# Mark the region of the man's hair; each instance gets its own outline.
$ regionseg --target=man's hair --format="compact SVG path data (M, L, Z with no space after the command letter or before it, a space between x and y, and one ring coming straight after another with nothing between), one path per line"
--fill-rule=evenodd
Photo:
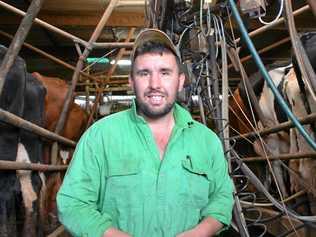
M179 58L178 57L173 51L172 49L171 49L166 45L160 42L154 41L148 41L144 43L137 48L136 48L132 59L131 60L131 76L133 77L135 61L137 57L148 53L160 54L161 55L164 53L169 53L173 54L176 60L177 66L178 66L179 74L182 73L182 65Z

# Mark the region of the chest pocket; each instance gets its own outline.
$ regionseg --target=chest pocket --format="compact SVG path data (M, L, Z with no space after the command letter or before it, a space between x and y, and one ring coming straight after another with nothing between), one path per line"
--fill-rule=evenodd
M139 204L140 196L142 192L142 180L141 163L139 159L126 158L126 159L115 160L114 162L109 162L108 167L108 175L106 183L106 193L107 201L111 202L115 207L119 209L128 207L130 208L135 207Z
M194 159L190 157L188 157L182 161L182 165L186 179L186 181L189 186L189 194L191 197L196 208L201 209L207 205L209 199L209 195L212 191L215 185L212 176L209 166L209 164L198 159Z

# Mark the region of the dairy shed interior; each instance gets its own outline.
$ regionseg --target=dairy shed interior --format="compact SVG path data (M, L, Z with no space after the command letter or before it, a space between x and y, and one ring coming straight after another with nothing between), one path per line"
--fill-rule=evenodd
M0 164L2 171L25 170L42 171L47 177L46 182L51 185L51 192L46 195L53 198L45 203L45 220L37 223L36 229L42 229L34 236L70 236L58 220L54 198L70 161L55 150L57 146L74 147L84 130L101 118L129 107L133 97L133 92L128 83L131 64L130 55L136 35L145 28L158 28L167 33L179 48L185 67L186 77L185 90L179 97L179 101L189 110L193 117L214 130L222 139L230 166L230 173L235 185L235 205L232 225L220 236L315 236L315 211L312 202L315 188L299 170L293 171L289 164L291 160L307 159L313 167L312 159L316 158L315 147L315 78L315 71L309 69L316 66L316 58L310 58L310 65L306 65L306 58L301 59L310 79L310 87L305 85L305 94L311 96L309 109L303 114L295 114L296 110L291 108L295 118L303 119L303 124L310 124L306 131L312 138L303 135L296 144L306 142L306 150L289 151L281 154L269 153L264 157L256 153L247 154L245 144L236 144L244 138L247 143L253 144L259 130L279 131L280 122L262 122L261 126L251 130L245 129L238 131L239 126L247 129L249 121L234 124L242 115L232 109L233 94L243 80L256 81L252 75L259 70L254 54L242 33L240 24L233 13L231 2L235 3L240 15L243 26L261 61L268 71L270 64L289 65L296 53L293 48L302 33L316 32L316 5L314 0L300 0L296 1L284 0L242 0L238 1L210 0L114 0L32 0L0 1L0 44L9 49L10 53L7 58L17 55L25 61L25 70L30 73L37 73L44 84L48 83L47 78L63 85L62 92L59 111L47 118L47 124L35 126L28 124L22 115L6 113L6 109L1 108L0 120L4 124L10 124L41 136L49 145L48 159L40 164L33 162L27 165L19 160ZM72 99L86 113L84 122L75 125L81 130L74 134L66 133L60 117L68 116L67 112L72 105ZM266 171L274 160L285 162L282 166L287 173L283 189L269 181L258 171L264 164ZM25 231L19 231L23 225L25 213L20 211L13 222L16 236L28 236ZM301 179L299 187L293 191L290 181L292 173ZM6 62L2 60L0 75L0 82L5 80ZM299 134L299 129L295 132L287 127L284 133L291 134ZM259 105L249 105L257 112ZM276 136L287 136L289 141L291 135L280 134ZM0 236L9 236L5 230ZM264 141L265 145L269 146L269 141ZM0 99L3 91L0 86ZM252 173L247 171L248 165ZM237 110L241 107L235 105Z

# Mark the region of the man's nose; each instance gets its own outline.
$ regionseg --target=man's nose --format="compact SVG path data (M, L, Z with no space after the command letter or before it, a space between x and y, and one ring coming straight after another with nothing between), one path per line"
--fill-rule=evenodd
M150 78L150 85L148 85L152 88L157 89L155 88L160 88L161 86L161 79L159 74L157 73L153 73Z

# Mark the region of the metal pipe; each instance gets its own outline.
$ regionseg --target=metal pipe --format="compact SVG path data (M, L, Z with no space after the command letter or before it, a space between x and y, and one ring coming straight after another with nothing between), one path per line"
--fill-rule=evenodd
M211 90L214 101L215 101L214 106L214 111L212 114L212 116L217 119L215 119L216 129L217 127L218 131L222 131L223 130L222 121L218 119L221 118L221 106L219 96L219 83L217 65L216 61L215 44L215 38L214 40L215 31L211 31L213 32L207 36L206 39L209 47L209 51L208 52L210 57L209 58L208 62L209 68L211 71L211 75L212 85ZM221 138L223 138L221 132L220 134Z
M128 80L124 79L120 80L112 80L108 81L105 83L106 85L121 84L128 84ZM79 86L87 86L85 85L91 86L95 85L95 82L90 82L91 81L87 82L80 82L76 84Z
M284 22L285 21L284 17L281 17L279 20L271 24L267 25L266 25L255 30L250 32L248 35L250 36L248 37L253 37L266 31L272 28L277 25L278 25ZM309 9L310 9L309 5L306 5L293 12L293 16L297 16L303 13ZM237 44L240 42L241 38L237 38L235 41L236 45Z
M59 119L55 129L55 132L58 134L62 131L67 115L70 104L72 100L74 91L78 80L79 72L82 69L84 61L89 54L91 49L92 44L96 41L104 27L107 21L116 5L118 1L119 0L112 0L109 4L102 17L91 37L82 55L80 56L76 66L76 69L74 73L72 78L72 82L71 86L68 91L63 108L62 112Z
M288 38L285 38L264 48L261 49L257 52L260 54L264 53L281 45L286 43L290 41L290 37L286 37ZM251 59L252 57L252 55L248 55L240 59L241 63L245 62ZM229 64L228 67L229 68L233 67L233 64Z
M280 203L279 201L274 198L264 186L259 179L241 159L235 159L236 163L240 167L242 172L249 177L250 181L258 191L262 192L269 201L273 203L274 207L281 211L283 213L285 212L289 214L289 216L294 218L308 223L309 222L316 222L316 216L304 216L296 214L296 212Z
M101 88L89 88L89 91L92 92L97 92L101 91L101 93L104 92L122 91L128 91L132 89L128 86L120 86L122 87L117 87ZM76 91L76 95L78 95L79 92Z
M125 48L121 48L117 54L115 59L115 63L112 65L111 66L107 73L106 77L106 81L109 81L109 79L113 74L115 71L116 70L118 61L122 58L125 52ZM135 31L135 28L131 28L129 31L124 43L129 43L129 42L133 36ZM133 46L133 43L132 44Z
M41 50L36 47L35 47L30 44L24 42L23 45L41 55L55 62L56 63L61 65L65 67L74 71L75 69L76 68L72 65L67 63L56 57ZM99 82L102 81L82 71L80 71L80 74L86 77L95 81ZM13 36L0 30L0 34L8 38L12 39L13 37Z
M96 89L92 88L89 89L90 92L98 92L98 90L102 90L100 91L105 92L122 91L130 91L131 88L129 87L111 87L113 88L109 87L111 88ZM76 91L76 95L85 95L86 93L87 92L81 91Z
M30 29L35 18L40 10L44 0L33 0L30 5L28 9L26 14L21 22L15 35L5 55L0 67L0 97L2 92L2 91L6 77L6 76L14 62L18 54L27 35Z
M35 17L34 22L45 28L49 30L65 37L81 44L86 47L88 43L80 38L73 35L54 26L37 18L36 19ZM23 16L26 14L25 12L18 9L2 1L0 1L0 6L1 6L15 13L16 14Z
M63 171L67 169L68 165L49 165L34 163L29 163L12 161L8 161L0 160L0 170L28 170L45 172L50 171Z
M91 38L86 46L84 51L82 55L80 55L79 59L76 66L72 79L71 85L68 90L65 100L63 108L55 129L55 133L59 134L63 129L68 113L69 108L71 103L77 82L79 77L79 73L82 69L84 64L84 60L86 59L90 52L92 48L94 42L96 41L104 27L107 21L115 7L118 1L119 0L112 0L109 4L97 26L92 34ZM51 156L52 162L57 162L57 143L54 143L51 150Z
M65 232L65 229L63 225L60 226L51 233L48 235L46 236L49 237L58 237L62 236Z
M32 123L17 116L0 108L0 120L6 123L8 123L17 127L22 128L38 135L46 138L50 140L57 141L66 145L68 145L74 147L76 146L76 143L73 141L58 135L52 132Z
M103 85L107 83L105 82L108 82L110 77L111 77L115 70L117 66L117 62L121 59L125 51L125 48L121 48L117 54L115 59L115 63L112 65L111 66L106 75L106 79L102 81L100 86L101 88L98 92L93 105L88 121L86 127L87 128L89 127L92 121L94 115L98 106L101 96L101 94L105 91L101 90L103 89ZM127 38L126 38L124 43L128 43L130 41L134 34L135 30L135 28L131 28L128 33Z
M245 70L235 49L233 47L231 50L231 53L235 54L235 58L236 58L238 64L237 65L239 68L240 74L243 80L245 88L247 91L248 92L250 101L253 108L260 121L261 121L264 127L268 127L274 125L265 117L263 112L259 104L258 100L256 96L253 88L250 82Z
M253 56L254 60L256 63L258 67L261 74L268 84L277 100L278 103L286 114L290 120L292 120L298 130L304 138L309 145L315 150L316 150L316 144L315 142L300 123L299 122L295 116L290 110L288 106L284 100L282 96L274 84L272 80L257 52L248 34L246 29L240 16L236 5L234 1L232 0L228 0L233 14L237 23L238 23L241 33L244 39L249 50Z
M93 48L131 48L129 49L133 48L134 43L132 42L96 42L92 44L93 46Z
M254 132L252 132L236 136L234 136L230 137L230 140L238 140L246 138L256 137L257 135L264 136L273 133L288 129L295 127L292 121L288 121L275 126L258 131ZM298 121L302 124L307 124L314 123L316 118L316 113L313 113L303 118L298 119Z
M309 158L316 159L316 152L304 152L304 153L286 154L282 154L278 156L259 157L249 157L243 158L241 159L245 162L251 162L262 161L271 160L269 161L276 160L288 160L305 158Z

